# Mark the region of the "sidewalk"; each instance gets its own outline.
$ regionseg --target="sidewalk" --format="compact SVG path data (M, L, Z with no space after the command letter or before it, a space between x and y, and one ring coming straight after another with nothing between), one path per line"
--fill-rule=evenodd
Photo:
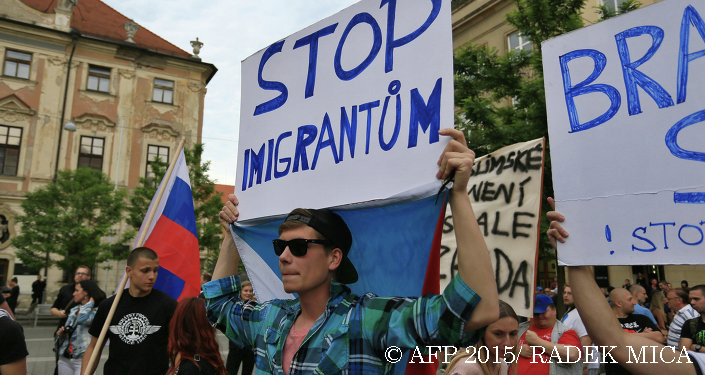
M54 364L55 358L52 350L53 344L52 334L55 327L44 327L40 326L35 328L31 326L24 326L24 332L29 355L27 359L28 375L52 375L54 370ZM228 349L227 338L219 331L216 337L220 348L221 355L224 361L227 357ZM97 370L94 374L102 375L104 363L107 358L108 347L107 344Z

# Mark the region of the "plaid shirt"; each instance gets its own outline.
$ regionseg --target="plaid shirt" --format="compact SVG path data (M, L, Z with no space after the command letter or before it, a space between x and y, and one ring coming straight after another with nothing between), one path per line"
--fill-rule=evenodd
M314 324L295 354L290 369L289 375L318 374L391 374L394 365L385 360L385 350L392 345L407 351L419 346L440 345L457 345L471 337L463 332L464 325L481 298L457 275L441 294L415 298L378 297L370 293L363 296L352 295L349 288L337 283L331 284L331 297L324 312ZM206 283L203 288L207 303L208 318L215 324L224 327L226 336L240 347L253 347L256 355L256 375L271 374L283 375L282 354L287 335L302 309L298 300L274 300L264 303L244 302L239 299L240 281L236 275Z

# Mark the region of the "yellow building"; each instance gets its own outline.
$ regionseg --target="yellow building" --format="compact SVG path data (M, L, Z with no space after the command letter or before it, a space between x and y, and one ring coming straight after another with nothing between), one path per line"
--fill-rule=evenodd
M0 127L0 285L4 285L9 275L19 275L23 294L29 293L34 276L28 276L15 255L11 240L21 229L16 226L14 219L21 211L20 205L25 195L51 181L59 170L69 170L84 166L102 170L116 186L131 189L137 186L140 178L150 173L148 162L158 157L168 161L182 137L188 146L201 141L206 86L217 70L215 66L201 61L198 55L202 43L193 40L194 54L182 50L137 24L99 0L0 0ZM121 275L120 267L113 266L111 272L97 269L102 286L116 285L115 279ZM62 275L58 268L49 271L48 294L59 288Z
M533 48L532 44L517 31L506 19L507 14L516 9L515 0L452 0L453 45L455 49L470 45L486 46L493 49L502 54L512 50L529 50ZM696 284L705 283L705 266L611 266L611 267L596 267L596 275L601 285L622 286L627 278L633 283L638 273L645 275L654 275L660 280L666 280L672 283L674 287L680 287L680 280L688 280L691 286ZM587 0L582 12L583 21L586 26L596 23L600 17L598 10L600 6L604 4L613 11L625 0ZM548 286L556 271L555 262L539 264L539 274L543 275L545 280L539 282L544 286ZM639 0L642 7L658 2L658 0Z

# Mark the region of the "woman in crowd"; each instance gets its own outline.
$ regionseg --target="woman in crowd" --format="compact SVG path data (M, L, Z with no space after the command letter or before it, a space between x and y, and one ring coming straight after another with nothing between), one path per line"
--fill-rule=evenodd
M461 348L448 365L446 375L507 375L509 371L509 365L505 358L509 353L513 353L514 358L510 355L509 361L515 359L518 354L517 348L519 323L517 315L511 306L500 299L499 304L500 312L499 319L478 331L479 340L476 345L467 348Z
M240 364L242 363L243 368L242 375L251 375L254 367L255 359L253 350L249 348L240 348L231 341L229 341L229 351L226 364L226 368L229 375L237 375ZM242 281L242 287L240 296L243 301L255 301L253 288L249 280Z
M667 334L667 316L665 310L665 297L664 292L660 291L656 291L652 294L651 299L650 310L653 314L657 321L659 329L665 334Z
M90 327L97 310L98 305L105 299L105 293L100 289L95 281L89 280L83 280L75 285L73 296L73 301L76 305L68 311L66 324L58 330L57 335L59 344L57 349L59 358L58 365L58 375L80 375L83 355L90 340L90 335L88 331Z
M169 325L168 353L171 365L166 375L227 375L215 337L215 330L209 323L206 317L205 303L203 299L193 297L184 299L178 303Z

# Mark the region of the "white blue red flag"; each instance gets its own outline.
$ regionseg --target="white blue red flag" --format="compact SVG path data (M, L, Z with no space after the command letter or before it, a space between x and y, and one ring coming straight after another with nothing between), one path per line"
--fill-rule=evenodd
M154 287L177 300L188 297L197 296L200 292L200 255L193 199L188 170L183 149L180 150L171 172L166 174L149 206L148 214L154 211L154 215L148 215L143 222L137 238L142 238L142 232L146 231L143 245L156 251L158 255L160 267L157 280ZM163 188L163 194L159 193Z
M348 285L354 293L361 295L371 292L380 296L414 297L439 293L439 274L440 240L442 235L445 201L444 196L436 197L438 184L410 197L385 203L376 202L352 205L333 210L343 218L351 231L353 240L349 256L359 275L358 282ZM239 253L252 284L258 301L262 302L277 298L284 299L295 297L284 292L278 258L273 251L272 240L278 237L278 227L285 220L286 215L232 226L232 231ZM429 370L410 365L406 369L407 374L435 374L435 366ZM404 374L404 366L397 366L395 374Z

